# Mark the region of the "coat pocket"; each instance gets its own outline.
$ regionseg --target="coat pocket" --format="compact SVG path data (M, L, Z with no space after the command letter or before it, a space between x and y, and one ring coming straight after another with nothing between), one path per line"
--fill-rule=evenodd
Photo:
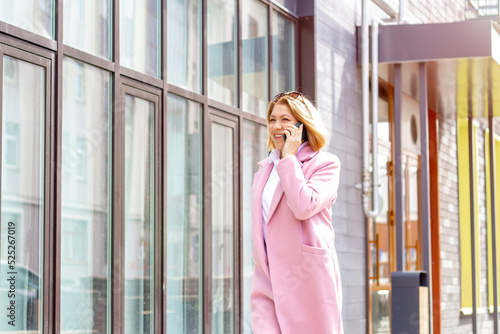
M301 246L302 252L317 255L327 256L330 255L332 253L332 249L328 248L320 248L306 245L302 244Z

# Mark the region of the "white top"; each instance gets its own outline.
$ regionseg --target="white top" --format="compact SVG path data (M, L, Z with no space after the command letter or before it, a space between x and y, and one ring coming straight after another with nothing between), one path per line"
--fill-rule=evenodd
M272 171L269 177L263 190L262 197L262 220L263 228L264 242L266 239L265 226L268 219L268 215L273 197L280 179L276 169L276 167L280 161L280 157L281 153L279 149L275 149L270 153L269 158L269 164L274 164ZM297 155L308 142L302 143L297 152Z

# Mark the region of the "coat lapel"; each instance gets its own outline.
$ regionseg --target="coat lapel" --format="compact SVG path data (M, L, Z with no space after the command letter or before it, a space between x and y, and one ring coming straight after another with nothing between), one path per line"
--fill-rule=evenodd
M268 223L271 219L284 193L280 181L276 188L270 207L268 215ZM301 167L303 166L303 162L309 160L316 155L319 151L314 151L309 145L305 145L302 149L297 155L297 159ZM268 177L264 179L267 181Z
M283 195L283 190L281 184L281 182L280 181L277 185L275 192L272 199L268 215L268 217L267 221L269 222L275 211Z
M262 227L262 193L266 183L272 170L272 166L268 162L268 158L258 163L261 167L254 176L255 187L253 193L253 209L252 213L254 221L260 222L260 224L253 224L253 233L254 239L253 241L256 254L266 275L269 276L269 269L267 261L267 257L264 244L264 239Z

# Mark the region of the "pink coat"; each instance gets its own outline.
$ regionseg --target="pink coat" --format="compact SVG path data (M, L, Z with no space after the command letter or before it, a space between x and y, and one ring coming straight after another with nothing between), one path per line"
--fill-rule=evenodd
M273 167L266 159L259 163L261 169L255 174L252 191L253 207L253 257L255 265L251 293L252 327L254 334L270 333L301 334L342 334L343 330L341 317L342 293L338 261L334 243L335 236L331 221L331 208L336 199L339 180L340 163L337 157L329 153L313 150L307 145L295 156L290 156L280 161L277 170L280 180L271 203L266 226L266 236L267 254L264 245L262 226L262 193Z

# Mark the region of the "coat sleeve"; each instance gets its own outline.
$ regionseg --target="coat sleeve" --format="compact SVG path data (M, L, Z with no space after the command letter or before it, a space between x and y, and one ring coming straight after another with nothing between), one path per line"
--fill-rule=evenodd
M295 217L300 220L305 220L313 216L325 208L331 206L337 198L337 191L339 183L340 161L336 156L327 153L323 158L318 167L308 181L304 176L300 164L295 156L289 156L280 161L277 167L277 171L279 175L282 188L287 198L287 202Z

